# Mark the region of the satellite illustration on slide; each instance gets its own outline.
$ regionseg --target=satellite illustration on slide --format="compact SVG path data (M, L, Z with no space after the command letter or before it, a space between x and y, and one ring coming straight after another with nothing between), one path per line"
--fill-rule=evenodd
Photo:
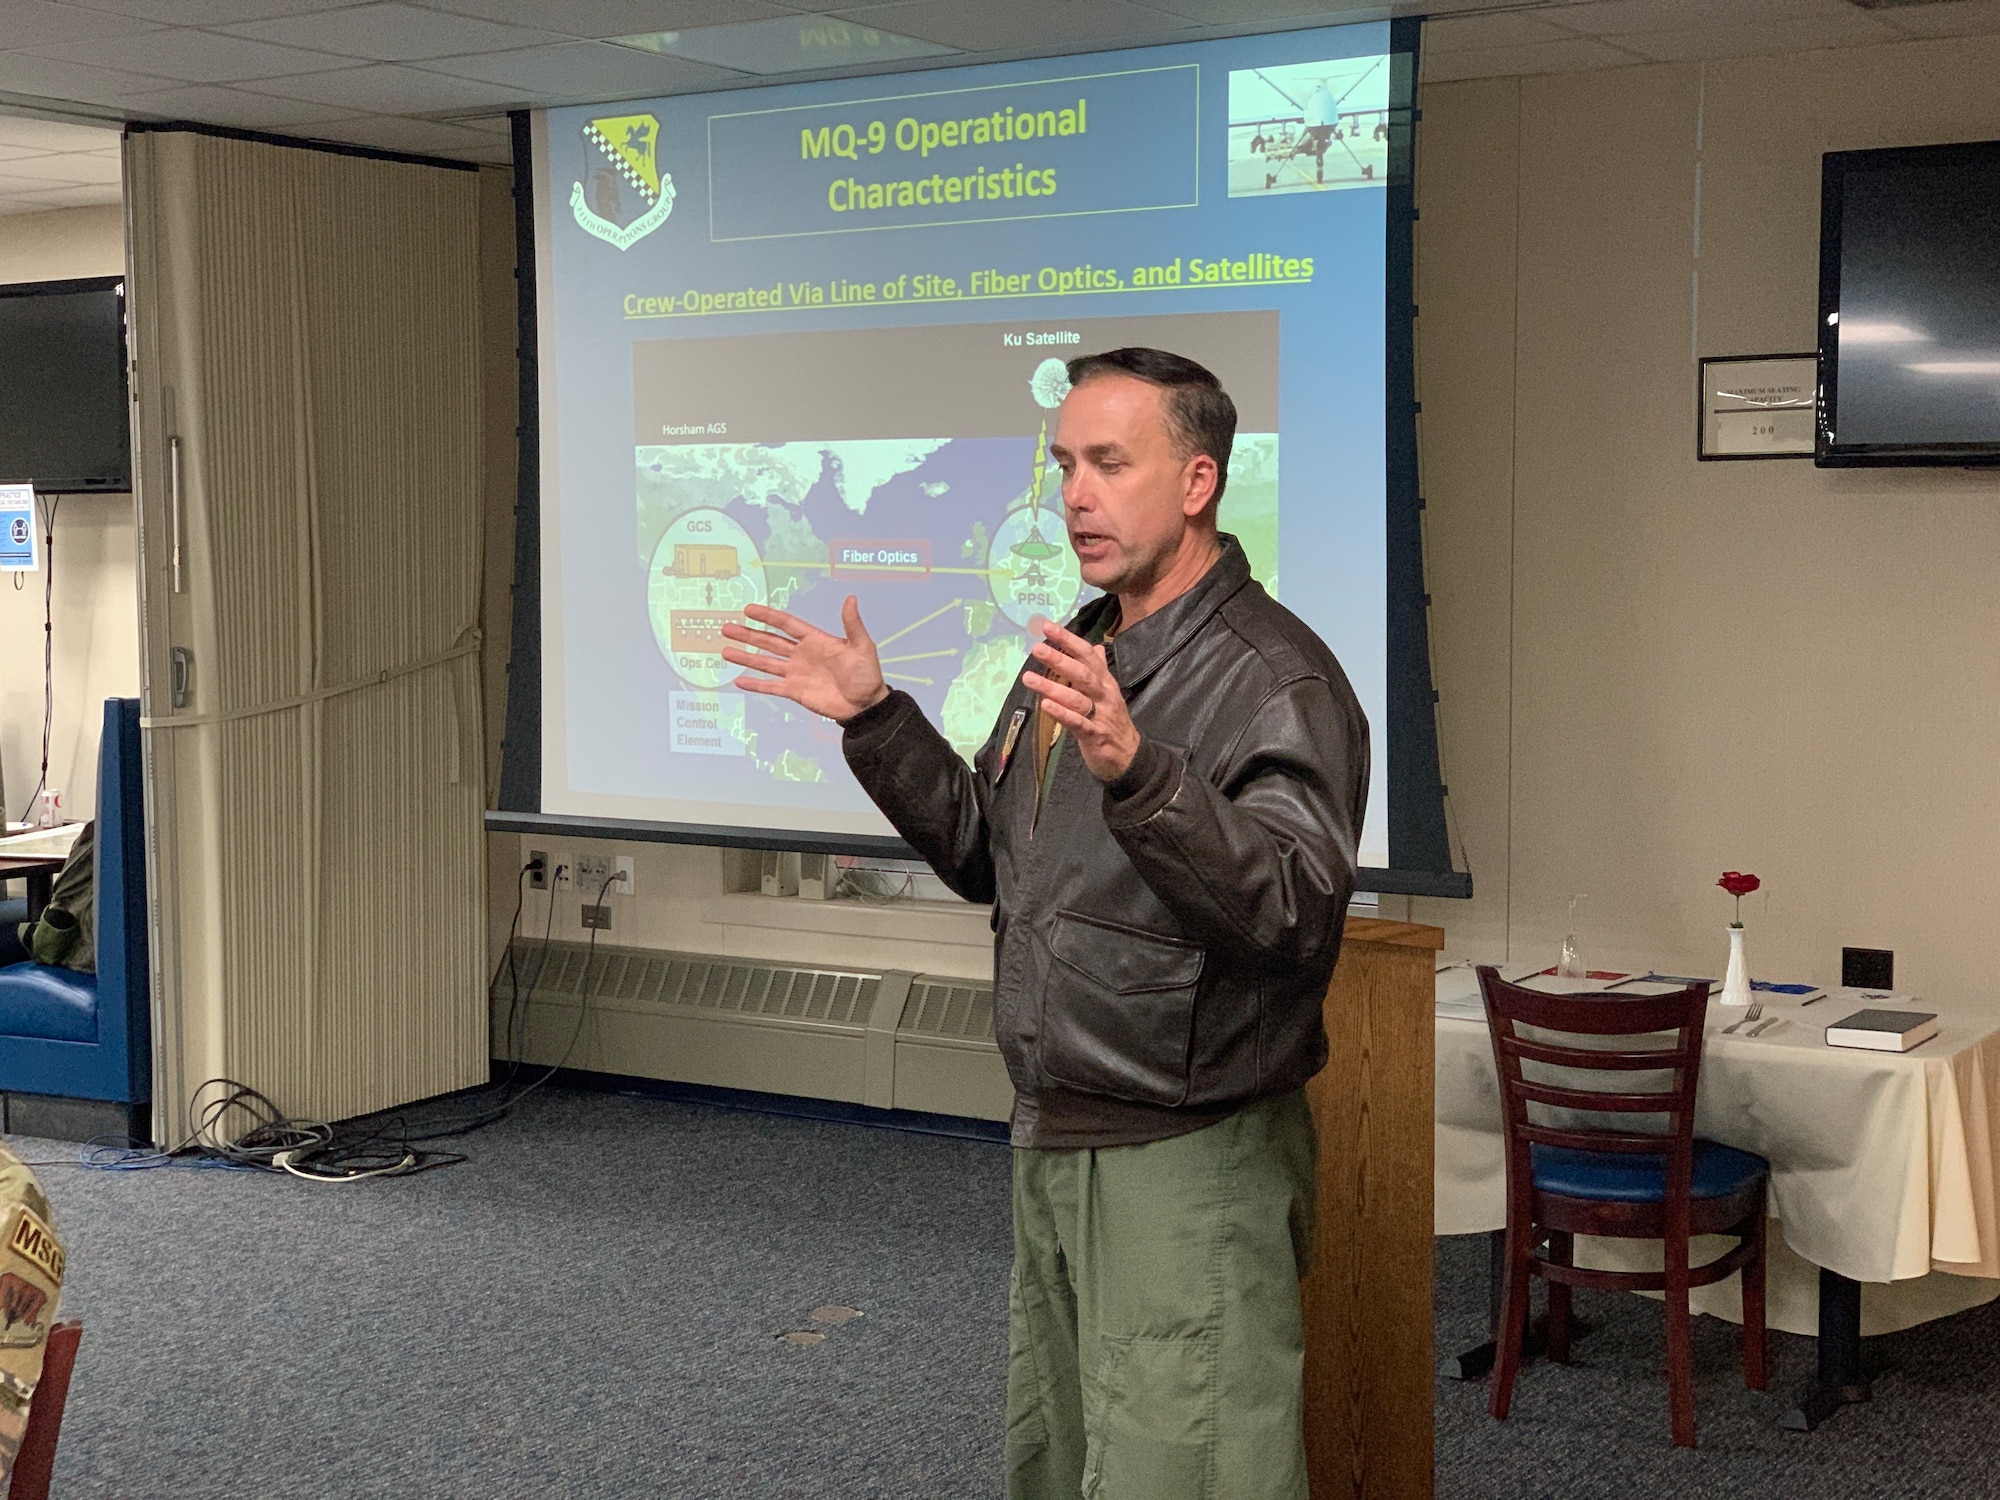
M836 630L841 600L856 593L890 685L908 690L968 760L990 734L999 707L1025 661L1033 618L1066 619L1089 595L1067 541L1059 470L1048 452L1067 385L1064 357L1108 343L1075 330L982 326L895 331L910 389L858 392L846 370L875 368L854 345L876 333L792 335L717 344L706 366L687 340L673 343L670 361L634 351L641 439L635 446L638 550L646 567L648 613L657 649L674 676L670 753L737 757L774 780L816 782L838 769L838 732L794 704L733 690L738 670L722 660L720 627L751 603L767 603ZM1278 434L1245 430L1236 438L1221 521L1244 542L1259 581L1277 591ZM1211 341L1276 371L1276 317L1252 314L1120 321L1133 343L1138 322L1207 323ZM983 379L937 381L931 357L947 352L982 369ZM737 413L796 432L830 432L807 440L742 430Z

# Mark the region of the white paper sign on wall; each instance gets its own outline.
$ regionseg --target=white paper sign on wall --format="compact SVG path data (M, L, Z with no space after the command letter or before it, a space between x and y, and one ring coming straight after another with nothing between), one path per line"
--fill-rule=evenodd
M0 485L0 572L37 571L40 566L40 549L36 526L35 497L32 486L24 484Z

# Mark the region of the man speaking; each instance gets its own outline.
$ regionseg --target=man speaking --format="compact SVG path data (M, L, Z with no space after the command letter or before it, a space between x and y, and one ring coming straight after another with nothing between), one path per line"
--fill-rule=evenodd
M1313 1239L1314 1132L1302 1087L1328 1057L1321 1015L1351 891L1369 770L1367 724L1342 670L1322 641L1251 579L1243 550L1216 526L1236 421L1234 404L1204 367L1161 350L1125 349L1072 361L1052 454L1061 467L1067 530L1086 582L1104 591L1065 627L1050 623L970 770L907 694L888 690L853 596L843 604L843 637L761 605L745 611L761 628L725 626L743 690L781 695L843 724L847 763L902 836L960 896L995 907L995 1032L1017 1095L1012 1121L1015 1258L1010 1291L1008 1494L1016 1500L1305 1500L1300 1277Z

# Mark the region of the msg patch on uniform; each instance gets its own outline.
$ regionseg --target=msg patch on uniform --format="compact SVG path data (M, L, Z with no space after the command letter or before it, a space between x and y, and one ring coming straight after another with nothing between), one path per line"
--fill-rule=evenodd
M51 1227L27 1205L18 1203L7 1211L0 1251L0 1350L40 1347L46 1337L62 1285L67 1254ZM0 1408L6 1405L4 1388L0 1388Z
M41 1271L56 1289L62 1285L65 1262L65 1251L51 1228L24 1203L15 1207L13 1220L6 1237L6 1253L10 1256L19 1256Z

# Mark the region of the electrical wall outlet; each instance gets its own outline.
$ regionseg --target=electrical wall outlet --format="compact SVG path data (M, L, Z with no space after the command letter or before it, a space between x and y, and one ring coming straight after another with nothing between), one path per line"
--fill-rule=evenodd
M611 859L609 855L593 854L578 855L576 862L576 878L578 889L595 900L606 888L612 877Z
M799 895L805 899L823 901L831 898L837 888L841 872L834 862L834 855L807 853L800 856Z
M610 930L612 926L612 908L607 904L593 904L586 901L581 907L581 926L586 929Z
M801 857L797 852L767 851L761 856L761 893L768 896L795 896L799 893Z
M613 883L610 889L612 893L627 896L635 895L634 860L629 856L615 856L613 863Z
M575 869L574 858L568 851L558 851L551 854L550 875L551 888L557 890L565 890L573 888L575 884Z
M530 849L527 861L530 866L539 866L530 870L527 877L528 888L538 890L548 890L550 881L550 861L546 851L538 849Z

